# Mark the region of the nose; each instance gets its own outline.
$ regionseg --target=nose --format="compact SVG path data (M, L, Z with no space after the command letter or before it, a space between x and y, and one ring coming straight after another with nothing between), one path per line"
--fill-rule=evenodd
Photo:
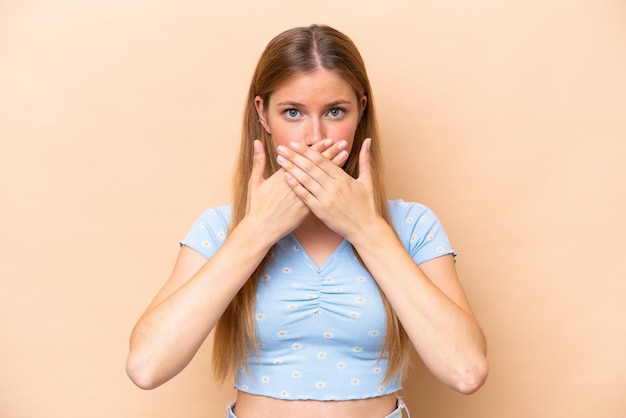
M316 143L325 138L324 126L320 120L316 118L311 118L307 131L305 135L305 145L310 146Z

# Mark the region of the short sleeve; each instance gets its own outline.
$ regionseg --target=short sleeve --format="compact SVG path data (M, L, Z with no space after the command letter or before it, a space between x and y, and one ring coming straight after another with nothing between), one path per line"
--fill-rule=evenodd
M392 220L394 227L399 238L415 262L419 264L444 255L451 254L456 257L456 253L451 246L446 233L441 223L435 213L429 208L423 204L412 202L407 202L400 200L389 201L389 207Z
M227 234L231 216L231 206L218 206L207 210L195 221L184 239L180 241L180 245L184 245L196 251L208 259L213 256L225 241Z

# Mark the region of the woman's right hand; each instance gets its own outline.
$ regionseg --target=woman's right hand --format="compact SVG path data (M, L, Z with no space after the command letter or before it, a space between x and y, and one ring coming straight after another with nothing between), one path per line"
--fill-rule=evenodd
M265 237L270 240L272 245L284 236L295 230L310 212L309 208L302 202L284 180L285 173L282 168L266 179L264 175L266 163L266 156L261 141L255 139L252 172L249 180L246 213L245 217L247 221L252 221L266 232ZM335 164L341 167L347 158L347 152L342 152L348 144L344 141L340 141L335 144L332 139L324 139L312 145L311 148L319 152Z

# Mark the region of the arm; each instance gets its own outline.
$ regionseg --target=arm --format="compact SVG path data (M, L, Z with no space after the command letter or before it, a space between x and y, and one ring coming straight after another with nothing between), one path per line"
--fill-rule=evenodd
M296 227L309 212L308 208L300 201L283 181L283 173L279 171L267 179L263 178L265 156L260 143L256 140L252 175L248 187L248 205L244 218L230 233L221 247L208 261L198 253L185 246L181 247L174 269L168 280L136 324L131 334L130 347L126 365L127 372L132 381L140 387L146 389L155 388L173 377L186 367L211 331L232 299L254 271L273 244ZM340 146L326 140L314 145L333 163L341 165Z
M391 227L380 216L375 209L369 163L369 140L365 140L360 153L360 171L358 179L353 179L342 171L325 163L317 153L304 149L297 144L279 148L279 152L287 160L281 165L287 172L286 181L311 211L329 227L347 239L359 254L370 272L380 286L403 325L412 343L427 366L443 383L463 393L472 393L482 385L488 372L485 338L474 316L458 279L452 256L442 256L426 262L418 266L407 252Z
M371 273L381 287L405 329L412 343L425 364L438 379L448 386L464 394L473 393L481 387L487 377L486 343L485 338L473 313L458 279L452 256L447 255L430 260L418 266L406 251L389 225L381 218L354 238L353 244Z
M175 376L189 363L213 328L232 299L252 273L272 245L269 241L249 240L248 236L263 236L261 225L243 220L240 224L235 228L215 255L207 262L202 256L186 246L182 246L171 276L136 325L131 334L130 349L127 361L127 372L132 381L138 386L145 389L155 388Z

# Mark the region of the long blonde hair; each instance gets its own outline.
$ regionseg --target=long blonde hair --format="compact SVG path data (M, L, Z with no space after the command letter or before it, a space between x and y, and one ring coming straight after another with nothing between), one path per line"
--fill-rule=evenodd
M390 225L386 194L384 188L382 158L373 96L363 60L352 40L342 33L328 26L312 25L287 30L270 41L259 60L250 85L244 114L239 158L233 185L233 205L231 231L243 218L246 210L248 184L252 169L253 141L260 138L267 156L266 177L272 175L278 168L272 139L260 125L254 102L256 96L260 96L267 109L271 93L293 75L314 71L321 68L334 71L345 79L353 88L358 98L366 96L367 104L356 130L351 154L344 165L344 170L356 179L359 173L359 151L365 138L372 138L370 152L374 197L377 211ZM216 325L213 352L213 367L216 378L222 382L241 364L247 365L247 347L256 348L256 333L254 319L254 308L258 276L265 264L265 259L233 299ZM388 350L389 360L385 381L408 360L408 337L382 291L381 295L387 314L387 326L382 353Z

